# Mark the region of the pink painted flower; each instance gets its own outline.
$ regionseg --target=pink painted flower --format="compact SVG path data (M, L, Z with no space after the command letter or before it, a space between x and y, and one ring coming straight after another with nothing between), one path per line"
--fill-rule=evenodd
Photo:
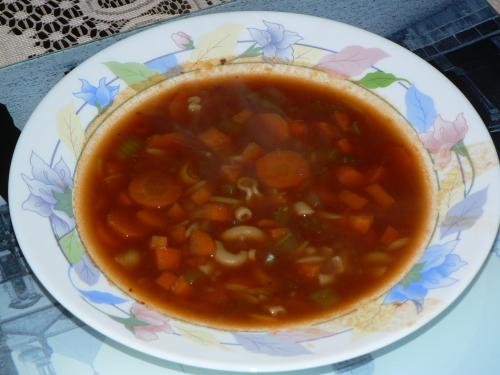
M184 32L180 31L172 34L171 37L173 41L179 48L184 49L190 49L194 48L194 44L192 39L189 35Z
M168 322L168 318L155 311L149 309L143 305L138 303L134 303L130 311L136 320L140 321L140 324L134 325L132 329L136 337L142 340L149 341L158 339L157 333L163 332L172 333L173 331Z
M433 128L430 131L420 134L420 138L424 145L431 153L434 159L437 168L442 168L446 166L451 159L451 152L453 147L462 140L464 139L468 129L467 122L462 113L460 113L453 122L444 120L441 116L437 116L434 122Z

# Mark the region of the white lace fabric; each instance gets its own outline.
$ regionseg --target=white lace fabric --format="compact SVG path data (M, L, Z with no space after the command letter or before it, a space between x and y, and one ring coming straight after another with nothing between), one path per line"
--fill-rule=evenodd
M0 0L0 66L6 65L65 48L139 27L222 3L225 0Z

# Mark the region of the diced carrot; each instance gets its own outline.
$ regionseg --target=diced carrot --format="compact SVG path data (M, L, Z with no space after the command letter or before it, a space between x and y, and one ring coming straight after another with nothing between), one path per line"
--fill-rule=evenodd
M257 222L257 226L264 228L271 227L277 227L281 224L275 220L269 219L261 219Z
M186 229L184 225L179 224L172 227L169 233L169 238L172 240L173 244L178 245L182 244L186 239Z
M189 119L188 105L187 100L190 95L190 93L184 90L179 90L174 97L170 99L168 106L171 117L175 120L182 123Z
M156 209L144 208L140 210L136 213L137 219L142 223L152 228L159 229L164 229L168 224L166 213Z
M337 141L337 146L342 153L347 154L351 154L354 152L354 148L351 141L347 138L343 138Z
M301 139L307 135L307 127L304 121L297 120L290 122L289 129L290 133L293 137Z
M318 196L322 204L329 206L333 205L337 200L337 198L335 194L332 190L332 189L325 185L318 185L313 188L313 192Z
M288 233L290 229L281 227L282 228L273 228L268 230L269 236L274 240L278 240Z
M336 175L339 182L348 187L353 188L361 186L365 182L365 178L363 174L362 174L356 169L350 166L344 165L346 166L340 166L336 171Z
M165 236L155 235L151 237L150 242L150 248L152 249L164 247L167 247L168 243L168 238Z
M179 181L159 171L146 171L133 178L129 185L128 190L130 197L137 203L150 208L159 208L167 206L177 201L182 193L182 187Z
M302 276L307 279L311 280L316 279L319 274L320 270L320 264L310 263L304 263L299 265L298 264L297 272Z
M244 109L232 117L233 121L234 121L239 124L243 124L244 123L252 116L252 112L247 108Z
M253 142L247 144L245 148L241 154L241 158L243 162L248 163L252 163L264 154L264 149L259 145Z
M158 248L154 248L155 263L158 270L173 270L177 269L180 265L182 254L181 250L175 248L167 247L160 247Z
M172 133L157 134L150 136L146 141L146 148L172 151L176 151L184 149L188 149L192 148L193 141L189 140L188 137L181 133L175 132L170 132Z
M280 115L275 113L261 113L256 116L257 123L262 126L262 131L270 138L276 142L279 143L285 142L289 137L289 132L288 125L284 118Z
M397 240L402 237L401 236L400 232L390 225L388 225L384 231L380 239L381 243L387 246L388 245Z
M128 211L119 210L115 209L108 213L106 217L107 224L119 235L124 238L140 238L146 236L148 233L148 228L144 225L136 220L135 219L133 214L127 210Z
M257 176L265 185L276 188L289 188L298 186L308 179L310 172L309 165L302 155L294 151L282 150L276 150L268 153L257 160L256 165Z
M386 169L382 166L378 166L373 168L368 172L367 177L367 182L371 184L372 183L378 182L381 178L385 170Z
M173 293L180 297L186 298L190 296L194 291L194 289L183 277L179 277L173 285L172 288Z
M126 173L128 169L127 165L123 162L118 161L114 160L106 160L104 168L104 172L106 176L109 176L121 173Z
M128 193L125 189L124 191L120 192L117 199L118 203L123 206L128 207L133 205L133 202Z
M361 208L365 206L368 202L368 199L367 199L363 197L358 194L348 190L343 190L339 195L339 199L345 204L349 207L356 210Z
M196 255L207 256L215 255L215 243L211 236L207 233L203 231L195 229L191 232L190 239L190 252Z
M323 121L318 121L320 122L315 123L315 127L317 130L320 137L326 141L330 142L334 140L335 139L339 138L339 133L337 129L331 124L327 122Z
M395 200L391 195L387 193L385 189L384 189L378 184L373 184L366 187L365 190L378 204L384 207L388 207L394 204Z
M210 127L210 128L204 131L197 136L202 142L215 151L227 151L231 146L232 142L230 137L226 134L214 127Z
M199 205L201 205L209 201L210 198L212 194L212 189L206 185L204 185L193 193L191 195L191 200L195 203Z
M232 220L233 214L233 209L229 205L221 203L208 203L199 208L201 209L196 211L194 215L196 218L205 219L212 221L224 222Z
M223 177L229 182L234 183L238 180L241 175L241 170L240 166L236 165L232 165L226 164L228 165L222 165L220 169L220 172Z
M128 177L126 174L122 173L118 173L105 177L103 180L104 183L107 191L112 194L116 194L127 186L128 181Z
M176 202L171 206L167 212L167 217L174 220L181 220L186 217L186 213L184 209L180 206L180 204Z
M156 283L163 288L167 290L170 290L177 280L179 278L175 274L167 271L165 271L156 279Z
M351 125L351 121L350 116L346 113L342 111L336 110L334 113L334 117L337 125L344 131L348 131L350 129Z
M373 222L374 217L373 215L365 214L360 214L356 215L353 215L349 216L349 223L352 229L361 234L367 234L370 229Z

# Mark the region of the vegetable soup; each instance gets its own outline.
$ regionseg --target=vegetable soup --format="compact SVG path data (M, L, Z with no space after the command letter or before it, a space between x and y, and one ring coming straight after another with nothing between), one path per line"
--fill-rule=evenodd
M376 297L399 280L420 253L430 222L430 182L420 154L403 131L391 125L392 117L353 95L304 78L276 75L234 74L184 82L148 98L121 117L111 129L101 133L79 166L75 201L80 234L93 259L117 285L140 301L173 316L218 327L259 329L321 320L349 311L364 299Z

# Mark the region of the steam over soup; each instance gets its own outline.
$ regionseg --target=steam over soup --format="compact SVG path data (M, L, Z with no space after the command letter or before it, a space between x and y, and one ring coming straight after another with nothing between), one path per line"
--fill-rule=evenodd
M113 282L139 300L175 317L227 328L266 328L320 320L354 309L360 301L377 296L399 280L419 254L429 229L431 184L421 155L409 135L394 125L394 113L390 116L352 93L302 78L276 75L229 74L200 80L184 81L137 104L105 131L87 147L79 164L75 200L78 228L90 255Z

